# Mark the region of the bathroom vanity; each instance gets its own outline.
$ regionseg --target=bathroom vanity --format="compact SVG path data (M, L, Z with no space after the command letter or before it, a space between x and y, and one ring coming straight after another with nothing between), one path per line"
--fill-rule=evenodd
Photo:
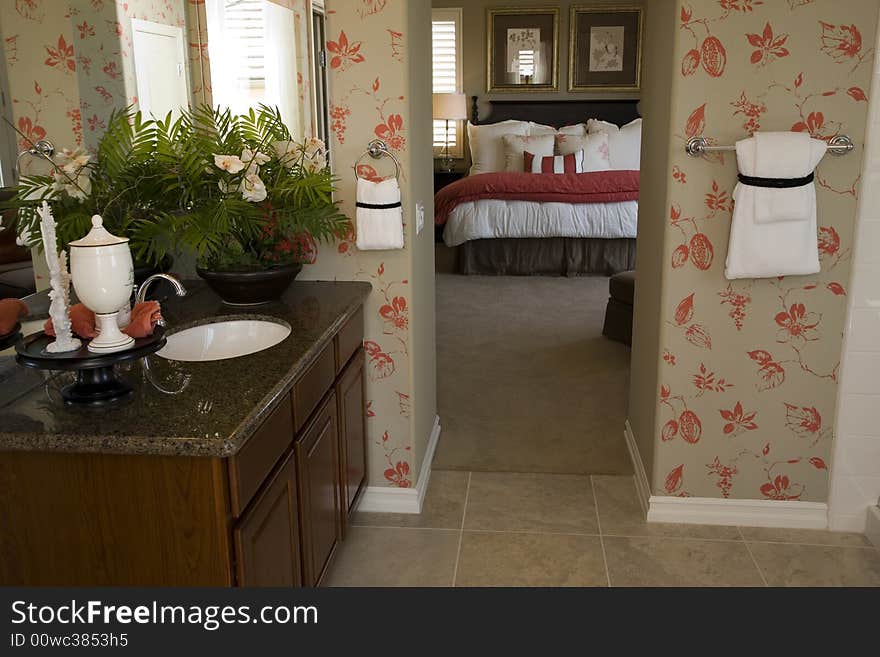
M155 355L119 367L135 391L127 401L104 408L66 407L58 392L71 375L32 371L16 366L8 356L0 361L0 585L133 585L318 586L323 579L365 480L366 458L362 303L371 289L367 283L296 282L279 302L244 311L227 308L201 282L187 281L188 297L162 300L168 333L223 319L263 319L288 323L292 334L275 347L237 358L204 362L177 362Z

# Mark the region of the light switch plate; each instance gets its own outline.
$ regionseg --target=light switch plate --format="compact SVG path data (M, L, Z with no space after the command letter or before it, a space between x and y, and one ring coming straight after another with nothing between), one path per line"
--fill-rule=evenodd
M416 212L416 231L417 235L421 233L424 228L425 221L424 212L424 203L420 201L415 204Z

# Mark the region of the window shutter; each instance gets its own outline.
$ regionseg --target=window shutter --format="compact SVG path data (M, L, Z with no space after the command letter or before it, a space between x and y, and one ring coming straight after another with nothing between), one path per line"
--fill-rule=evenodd
M450 10L434 10L432 22L432 72L434 93L461 93L461 47L461 16L460 11ZM461 156L461 121L450 121L448 127L448 136L450 155ZM447 136L447 126L445 120L434 120L433 125L433 142L435 153L440 154L445 148Z
M224 28L227 34L239 47L243 48L246 55L248 78L252 88L263 88L265 84L265 31L262 0L239 0L235 2L226 2L224 14Z

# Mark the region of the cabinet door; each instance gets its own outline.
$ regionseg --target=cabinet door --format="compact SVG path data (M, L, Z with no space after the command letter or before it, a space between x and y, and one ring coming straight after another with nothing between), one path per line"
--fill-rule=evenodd
M339 519L340 515L338 438L335 394L331 394L315 414L314 418L295 444L303 542L302 547L303 579L306 586L314 586L319 583L326 565L339 539Z
M342 502L342 527L346 526L346 518L365 478L366 470L365 421L364 354L362 348L353 358L338 381L336 390L339 420L339 433L341 472L340 498Z
M299 550L300 536L297 499L295 458L292 452L234 530L237 564L237 582L239 586L301 586L302 582Z

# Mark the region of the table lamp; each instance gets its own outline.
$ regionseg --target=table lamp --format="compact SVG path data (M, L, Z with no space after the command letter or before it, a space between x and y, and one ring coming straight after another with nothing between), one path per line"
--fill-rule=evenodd
M449 121L463 120L467 119L467 103L465 94L451 93L435 93L433 96L433 118L436 120L445 120L444 156L442 160L441 170L448 172L453 171L453 159L449 153Z

